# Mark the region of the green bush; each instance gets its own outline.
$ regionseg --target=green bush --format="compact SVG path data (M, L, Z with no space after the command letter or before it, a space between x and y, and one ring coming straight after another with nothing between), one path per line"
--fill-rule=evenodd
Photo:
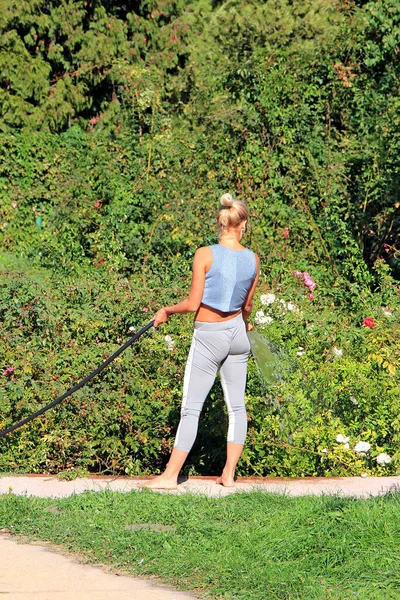
M314 302L309 301L307 288L289 272L285 283L274 290L277 299L269 305L262 305L265 283L257 290L256 309L273 318L271 323L258 325L257 329L278 349L278 363L281 375L277 381L263 381L254 360L250 361L247 394L249 426L248 441L237 472L243 475L338 475L395 473L399 463L398 438L400 432L398 371L400 367L400 356L393 332L398 331L399 301L396 288L387 283L385 302L390 303L390 311L380 304L377 294L359 300L355 311L345 315L332 294L323 294L318 281ZM51 411L1 440L0 469L6 471L54 472L82 469L92 472L136 474L161 470L168 459L179 418L183 374L192 333L192 316L171 317L164 327L146 335L89 384ZM51 401L95 368L131 335L130 326L137 330L147 322L160 304L177 300L189 282L177 274L174 287L162 290L134 287L132 281L107 270L60 278L42 269L27 268L18 271L16 261L8 261L8 266L3 266L1 278L1 350L3 358L0 399L1 429L19 420ZM224 462L227 419L219 384L211 392L203 413L198 438L185 468L188 473L217 473ZM353 451L358 440L369 442L371 449L364 457ZM375 457L384 451L394 459L385 467L378 466ZM350 437L350 449L336 441L337 434ZM376 326L371 329L362 324L365 317L373 317ZM170 351L163 337L167 333L173 338L174 348ZM10 374L3 375L8 367L15 368Z

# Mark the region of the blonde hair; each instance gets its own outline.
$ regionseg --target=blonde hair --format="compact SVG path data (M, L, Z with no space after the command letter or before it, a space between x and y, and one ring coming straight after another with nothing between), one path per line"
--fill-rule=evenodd
M242 201L233 198L229 192L221 196L220 201L221 205L218 211L216 220L220 236L223 231L231 228L235 228L243 221L249 221L249 213L247 205Z

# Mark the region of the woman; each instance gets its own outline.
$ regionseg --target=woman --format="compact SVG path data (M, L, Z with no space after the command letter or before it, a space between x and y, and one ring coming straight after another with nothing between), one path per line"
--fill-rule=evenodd
M191 289L188 298L175 305L161 308L153 317L155 328L166 321L170 315L195 312L194 334L185 372L181 418L171 456L164 472L142 486L154 489L175 489L180 471L195 440L199 417L205 400L219 371L229 418L226 465L216 483L233 488L236 465L242 452L247 430L247 419L244 401L248 357L250 352L250 347L246 332L250 327L247 321L252 309L252 301L259 274L259 260L257 255L243 246L240 242L247 229L248 209L244 202L233 199L229 193L221 196L221 205L217 215L220 241L217 245L199 248L196 252L194 258Z

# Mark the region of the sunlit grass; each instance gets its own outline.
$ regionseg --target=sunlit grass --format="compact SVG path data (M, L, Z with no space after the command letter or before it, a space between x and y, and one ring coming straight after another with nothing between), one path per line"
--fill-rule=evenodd
M103 563L128 573L157 577L180 588L193 590L206 598L254 600L307 598L311 599L330 598L387 599L400 597L400 522L399 518L400 494L390 494L384 497L361 500L329 496L296 498L259 492L235 494L225 498L215 499L187 494L178 496L146 492L117 493L107 491L96 493L91 492L61 500L18 497L11 494L0 497L0 527L36 540L49 540L79 554L89 563Z

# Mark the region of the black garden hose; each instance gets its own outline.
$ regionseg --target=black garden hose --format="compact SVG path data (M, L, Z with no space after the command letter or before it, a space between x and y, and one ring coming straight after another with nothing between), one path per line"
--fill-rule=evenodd
M128 340L103 363L96 369L75 385L53 401L19 422L12 425L0 432L0 438L5 436L15 430L21 427L52 408L84 386L93 378L102 371L123 352L143 335L148 330L154 325L154 321L151 321Z

